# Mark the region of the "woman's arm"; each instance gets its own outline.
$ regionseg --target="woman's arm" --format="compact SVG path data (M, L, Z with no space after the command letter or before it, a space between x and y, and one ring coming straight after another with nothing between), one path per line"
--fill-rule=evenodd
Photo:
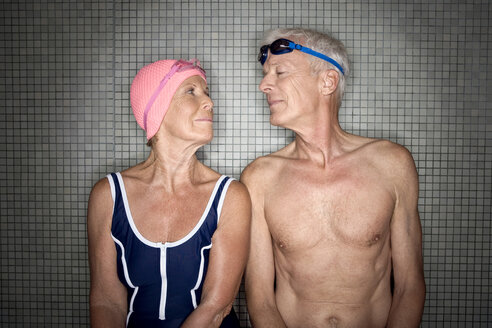
M113 241L111 237L111 228L113 205L108 179L101 179L94 187L91 192L89 200L87 219L88 238L89 244L90 284L90 318L92 327L124 327L126 323L127 304L126 303L127 293L125 288L118 279L116 267L116 249Z
M242 276L248 256L251 212L251 204L249 195L245 186L237 181L232 181L228 189L217 229L213 236L209 264L203 287L201 301L199 305L186 320L182 327L219 327L224 317L228 315L240 285Z

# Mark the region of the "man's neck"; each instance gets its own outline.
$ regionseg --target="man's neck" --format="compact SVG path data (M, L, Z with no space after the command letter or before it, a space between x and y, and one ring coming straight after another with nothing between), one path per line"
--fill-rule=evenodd
M321 166L324 166L337 157L345 153L346 146L350 138L350 134L341 129L338 119L338 108L332 104L324 104L324 108L318 109L311 118L306 118L298 126L290 128L296 135L294 144L295 146L293 151L295 156L301 159L309 159L317 163Z
M313 128L306 131L295 131L296 135L294 143L294 152L295 156L301 159L306 159L311 160L323 167L339 156L344 154L348 140L350 135L342 130L340 126L338 124L328 127L319 127L319 129Z

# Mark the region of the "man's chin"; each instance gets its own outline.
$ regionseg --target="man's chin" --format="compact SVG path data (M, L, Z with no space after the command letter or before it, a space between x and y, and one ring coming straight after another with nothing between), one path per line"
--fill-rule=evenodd
M276 120L271 114L270 116L270 124L274 126L279 126L279 124L278 120Z
M276 117L272 115L270 115L270 124L277 127L286 127L283 124L282 120L277 117Z

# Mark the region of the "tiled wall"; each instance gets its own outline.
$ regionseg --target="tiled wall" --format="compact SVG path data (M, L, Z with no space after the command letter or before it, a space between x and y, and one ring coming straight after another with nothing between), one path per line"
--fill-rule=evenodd
M138 69L150 62L165 58L199 58L208 73L211 96L215 103L215 139L198 153L203 162L222 173L238 177L243 168L255 158L282 147L292 139L291 132L269 126L267 102L257 88L262 74L256 59L258 41L265 30L282 26L302 26L331 32L346 44L351 58L352 70L340 116L342 127L353 133L392 140L409 148L414 155L420 178L420 200L427 295L422 327L485 327L492 323L491 278L492 88L492 6L490 1L402 1L249 1L60 1L15 1L3 0L0 8L0 326L86 326L88 322L88 291L89 283L86 229L86 206L91 186L107 173L120 170L145 159L148 152L144 135L135 122L129 104L129 86ZM236 303L244 326L248 326L243 291Z

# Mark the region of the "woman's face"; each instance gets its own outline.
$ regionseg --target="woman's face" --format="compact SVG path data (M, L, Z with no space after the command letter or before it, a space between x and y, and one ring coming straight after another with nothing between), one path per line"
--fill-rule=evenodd
M184 81L179 87L173 97L168 110L163 120L163 123L166 134L188 141L205 144L211 141L213 137L213 129L212 125L213 119L213 103L209 96L209 92L206 81L201 76L192 76Z

